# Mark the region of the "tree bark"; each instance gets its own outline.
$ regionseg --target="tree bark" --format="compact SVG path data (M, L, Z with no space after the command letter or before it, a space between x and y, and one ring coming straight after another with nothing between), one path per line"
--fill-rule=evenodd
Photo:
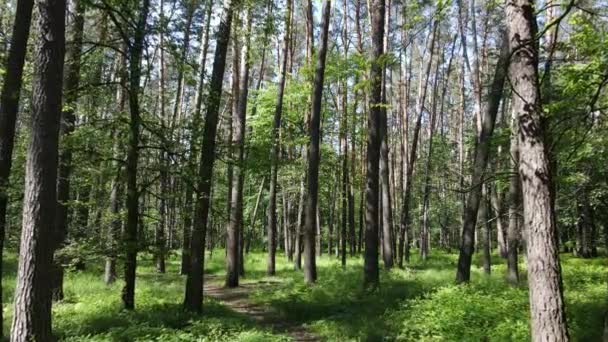
M315 246L316 242L315 236L317 227L321 227L318 221L318 184L320 153L320 129L322 97L327 49L331 7L331 0L325 0L323 3L321 29L320 43L315 70L313 87L311 116L309 132L310 138L308 149L307 190L307 197L304 236L304 278L306 283L310 284L315 282L317 278Z
M75 113L77 109L78 91L80 80L80 60L83 36L84 14L85 9L80 0L71 0L69 5L71 30L70 44L65 57L67 63L63 82L65 95L60 128L60 134L62 142L69 138L74 130L75 120ZM57 210L55 219L56 231L54 250L62 247L68 234L68 204L70 193L70 179L72 171L72 149L68 143L61 151L59 155L56 191L57 191ZM58 301L64 299L63 286L63 260L55 260L52 279L53 280L52 289L53 300Z
M382 252L384 267L390 270L393 266L393 252L392 248L393 242L392 228L393 224L392 219L391 191L389 171L389 148L387 118L387 73L386 66L382 65L382 102L380 110L380 137L381 141L380 154L380 180L382 189L381 194L382 240ZM387 0L384 19L384 31L383 44L383 53L387 53L389 48L389 39L391 4L391 0Z
M227 49L230 36L232 19L234 7L238 4L239 0L225 0L223 10L216 35L216 48L213 67L209 89L209 93L203 133L203 138L198 171L197 194L194 223L192 231L190 252L191 260L191 269L187 277L184 302L185 309L199 313L202 309L204 258L205 242L210 204L211 184L215 154L216 136L223 79L225 70Z
M521 236L520 218L521 206L521 184L519 176L517 172L519 159L519 154L517 136L515 132L516 129L514 125L510 145L510 156L513 174L511 175L509 185L509 222L507 234L507 281L512 285L517 285L519 281L518 255Z
M250 9L244 21L246 28L246 40L241 51L241 64L239 82L239 94L236 107L237 111L233 113L233 131L232 142L233 146L236 150L234 168L233 167L230 219L227 235L227 264L226 287L236 287L239 283L239 277L242 266L240 261L240 237L242 233L243 205L243 189L244 171L243 167L244 157L244 145L248 91L250 63L249 52L250 38L250 33L252 22Z
M132 42L125 42L129 47L129 88L128 92L130 117L129 126L129 137L127 151L126 173L127 181L127 197L126 202L127 220L124 232L125 255L124 270L125 284L122 291L122 300L124 308L128 310L134 309L134 299L138 246L139 199L139 193L137 185L137 171L139 154L140 116L140 106L139 102L141 71L141 61L144 48L144 43L146 32L146 26L150 5L149 0L143 0L140 10L136 29Z
M411 223L410 212L413 183L413 173L416 160L418 143L421 125L423 111L427 93L430 73L432 64L432 57L434 53L438 26L438 21L434 20L429 45L429 49L430 57L427 62L424 79L421 77L419 81L417 112L417 120L414 129L412 142L412 146L409 152L409 159L407 163L403 198L402 203L401 226L400 225L399 264L401 268L403 265L403 258L407 263L409 260L409 252L410 246L409 235L409 227Z
M281 73L278 88L277 100L275 108L272 137L271 164L271 176L269 186L269 193L268 230L267 234L268 248L267 275L275 275L275 259L277 239L277 208L276 204L278 164L279 152L279 134L281 126L281 119L283 107L283 100L287 74L287 66L291 25L292 0L287 0L287 7L285 15L285 31L283 45L281 53L282 57L281 68Z
M501 99L508 66L508 41L503 38L500 56L496 66L493 80L488 98L488 103L484 112L482 128L478 133L474 156L473 173L471 179L471 188L464 211L464 221L463 225L460 251L457 269L456 280L459 283L470 281L470 272L472 255L474 250L475 230L475 224L477 220L477 214L481 200L485 173L488 159L492 136Z
M199 68L198 73L197 90L195 95L194 106L192 117L192 130L190 142L190 156L186 166L189 172L187 176L192 177L196 177L196 165L200 132L200 127L202 123L201 114L206 74L206 64L209 45L209 35L213 1L209 0L205 9L204 29L201 36L201 47L198 59ZM193 186L192 181L188 178L185 196L184 212L183 217L184 221L182 247L180 274L185 275L190 271L190 249L193 212Z
M537 29L534 4L531 0L508 0L505 9L509 32L509 40L512 56L510 70L510 79L513 89L512 108L517 119L517 132L520 157L519 170L522 183L524 220L528 261L528 277L531 317L531 336L533 341L569 341L562 289L561 270L556 235L555 221L553 217L551 189L551 172L546 150L542 123L543 113L539 94Z
M372 62L370 72L370 106L367 118L367 158L366 189L365 193L366 201L365 218L366 216L365 239L364 280L364 286L369 289L376 289L379 285L378 250L379 216L379 169L381 142L382 108L382 77L383 71L380 61L384 53L384 46L383 42L385 21L385 0L373 0L370 10L372 25Z
M32 92L31 125L29 142L27 152L21 241L14 304L14 313L12 325L11 342L48 341L52 340L51 311L51 289L49 285L53 260L55 214L57 209L56 190L58 159L58 146L62 96L62 81L65 49L65 0L47 0L39 2L37 8L38 34L34 58L35 71Z
M6 72L4 76L2 90L0 97L0 288L2 288L3 256L2 258L5 237L8 196L7 192L10 172L11 171L16 121L22 82L22 77L32 16L33 0L18 0L8 54L6 58ZM0 309L0 338L2 334L3 313ZM0 290L0 304L4 301Z

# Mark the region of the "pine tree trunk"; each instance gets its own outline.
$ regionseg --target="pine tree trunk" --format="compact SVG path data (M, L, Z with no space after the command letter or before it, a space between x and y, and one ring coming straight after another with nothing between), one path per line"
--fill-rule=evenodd
M315 244L316 231L320 226L318 219L318 184L320 153L320 130L322 95L325 72L325 66L330 18L331 4L331 0L325 0L323 3L321 29L320 44L317 54L317 60L315 70L313 87L311 117L309 130L310 138L308 149L307 192L307 196L304 235L304 278L306 283L310 284L315 282L317 278Z
M239 283L239 275L245 270L242 266L241 253L242 219L243 221L243 190L244 170L243 166L244 158L244 145L248 91L250 62L249 55L249 38L246 40L241 51L241 64L238 90L238 99L232 99L237 101L236 111L233 114L233 130L232 143L235 150L232 183L230 219L227 235L227 264L226 287L236 287ZM251 13L248 13L244 21L247 31L245 34L248 38L252 23Z
M65 48L65 0L48 0L39 2L37 17L39 31L37 35L34 59L35 70L32 91L30 134L27 152L21 241L14 301L14 312L11 333L11 342L46 341L52 340L51 313L51 288L49 284L52 274L56 203L56 188L58 161L58 146L62 96L62 82Z
M269 203L268 220L269 222L267 235L268 243L267 275L275 275L275 259L277 239L277 205L276 207L278 163L279 153L279 134L281 126L281 119L283 107L283 100L286 81L287 68L291 22L292 0L287 0L287 9L285 15L285 34L281 53L282 57L281 67L281 71L278 88L277 100L275 109L272 136L271 165L271 175L269 187Z
M509 221L507 235L507 281L512 285L517 285L519 281L518 257L521 235L520 219L521 207L521 184L519 176L517 172L519 156L517 136L514 131L511 136L510 147L510 157L512 165L512 174L510 178L509 187ZM513 131L517 130L514 125Z
M128 310L134 309L134 300L138 245L139 201L139 193L137 183L137 174L139 151L140 117L140 106L139 102L141 71L141 60L143 52L146 32L146 24L149 12L149 0L143 0L139 13L139 17L133 41L129 46L129 108L130 114L126 169L127 185L127 197L126 202L127 220L124 232L125 255L124 270L124 276L125 284L122 291L122 300L124 308Z
M534 4L531 0L509 0L505 7L509 33L509 41L512 53L510 72L510 79L513 89L512 108L517 119L518 144L520 156L519 171L522 183L524 221L526 234L528 277L531 317L531 336L533 341L569 341L562 289L561 270L557 243L555 221L553 217L551 189L551 172L544 139L542 120L543 113L539 94L537 29Z
M190 157L187 164L191 176L196 176L196 165L198 149L197 148L200 135L201 114L206 74L206 68L207 54L209 46L209 35L213 1L209 0L205 9L205 20L204 29L201 36L201 48L198 61L199 65L197 87L197 91L195 95L195 101L192 122L193 127L192 130L190 144L191 148L190 153ZM190 267L190 249L193 212L193 186L192 181L188 178L185 196L184 215L184 220L180 274L184 275L188 274Z
M503 39L500 56L496 66L493 80L488 98L488 103L484 112L481 131L479 131L475 148L474 158L473 173L471 179L471 188L464 210L464 219L459 257L456 277L456 281L460 283L469 281L472 256L474 250L475 232L475 224L477 220L478 211L482 196L482 190L492 137L500 102L502 98L503 90L508 64L508 45L506 39Z
M364 286L371 289L377 288L379 284L378 253L379 215L379 202L380 154L382 138L381 133L382 117L382 79L383 69L379 62L384 53L383 44L385 20L385 0L373 0L370 12L372 19L372 62L370 72L370 92L369 96L370 106L367 118L367 160L366 189L365 193L366 203L365 218L366 216L365 239L364 280Z
M2 288L3 260L3 249L6 232L6 220L8 201L7 191L12 161L12 154L14 143L15 129L21 89L23 68L26 54L34 0L18 0L8 54L6 61L2 90L0 97L0 288ZM2 335L3 313L0 309L0 338ZM4 301L0 290L0 304Z
M399 266L403 266L403 259L409 263L410 237L409 229L411 224L410 212L411 208L411 200L413 188L413 173L415 166L417 153L417 149L420 131L425 100L427 93L430 74L432 62L432 58L434 54L436 37L437 35L438 22L436 19L433 24L429 45L430 57L427 62L424 79L421 77L419 81L418 98L418 102L416 108L418 114L413 133L412 145L409 154L409 159L407 163L403 198L401 219L399 255Z
M75 120L75 112L77 108L78 92L80 80L80 58L83 38L84 16L84 7L80 0L71 0L69 6L71 30L70 44L66 52L65 58L68 63L65 67L64 82L65 104L60 127L60 135L62 140L68 139L74 130ZM61 248L64 243L68 233L68 203L70 195L70 179L72 171L72 150L68 143L61 151L59 155L59 163L57 179L57 194L56 231L55 249ZM52 278L55 281L52 285L53 300L58 301L64 299L63 286L63 260L55 260L54 271L56 271Z
M216 136L222 88L222 83L224 76L228 43L230 36L232 19L234 6L238 4L238 0L225 0L223 11L216 36L217 38L213 69L209 86L209 93L203 133L202 146L200 156L197 187L198 191L196 202L194 221L191 238L190 253L191 260L190 264L191 268L187 277L184 302L184 308L190 311L198 312L202 311L204 258L205 243L210 205L211 184L215 154Z

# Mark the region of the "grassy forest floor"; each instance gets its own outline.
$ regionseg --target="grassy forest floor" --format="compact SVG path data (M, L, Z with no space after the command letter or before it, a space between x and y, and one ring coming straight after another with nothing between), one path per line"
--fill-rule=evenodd
M179 258L175 255L167 262L167 274L155 274L150 255L142 254L139 259L135 311L127 312L120 309L121 282L108 287L102 283L102 261L90 262L86 272L67 272L65 288L66 299L54 306L54 332L65 341L260 341L327 340L338 341L395 339L417 341L523 341L529 339L528 318L528 295L525 287L511 288L503 281L505 267L502 259L495 257L491 276L484 276L480 268L474 266L471 285L457 287L453 282L457 255L433 251L429 260L423 264L415 255L411 264L404 270L381 271L381 289L371 294L362 291L362 258L351 258L344 270L336 258L324 256L318 260L318 283L311 287L304 286L301 272L296 272L281 254L277 255L277 277L265 277L266 255L260 252L250 253L246 258L246 278L242 279L243 291L230 293L222 288L224 269L224 251L216 250L208 260L206 292L203 315L184 313L181 307L185 278L179 275ZM585 260L563 255L562 260L570 335L577 341L600 341L602 332L604 311L606 307L608 266L606 258ZM16 258L14 253L5 253L4 299L13 298ZM8 331L12 306L6 302L3 307L6 316L5 327Z

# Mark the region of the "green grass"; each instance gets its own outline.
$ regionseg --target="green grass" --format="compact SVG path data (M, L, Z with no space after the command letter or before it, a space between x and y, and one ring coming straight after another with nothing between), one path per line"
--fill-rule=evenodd
M528 294L525 286L514 288L507 286L503 278L505 268L503 259L495 257L492 276L484 275L479 267L473 266L471 284L463 286L454 285L456 255L433 251L429 260L422 262L415 257L405 270L381 271L381 287L371 294L362 289L362 258L348 258L348 266L343 269L336 258L324 256L318 260L318 283L313 286L304 286L302 272L296 272L281 254L277 254L277 276L265 277L266 255L260 252L252 253L246 257L246 282L263 281L272 285L259 287L250 297L251 301L271 307L281 313L286 321L304 325L325 340L346 341L404 340L410 341L517 341L529 339L528 316ZM155 274L148 255L141 255L138 271L135 312L127 312L120 309L121 282L111 286L103 285L101 262L91 262L86 272L68 272L66 280L66 299L54 306L54 332L66 341L272 341L289 340L286 336L255 324L249 317L236 313L217 301L206 298L202 316L185 313L181 307L184 277L178 275L178 257L173 257L168 263L167 275ZM576 342L601 340L604 311L606 307L606 278L608 267L605 258L582 260L564 254L562 262L570 334ZM4 299L12 299L16 261L14 255L5 256ZM224 273L224 251L216 250L208 259L207 272L219 276L215 281L222 282ZM12 306L5 302L4 311L9 317ZM4 323L8 330L10 316Z

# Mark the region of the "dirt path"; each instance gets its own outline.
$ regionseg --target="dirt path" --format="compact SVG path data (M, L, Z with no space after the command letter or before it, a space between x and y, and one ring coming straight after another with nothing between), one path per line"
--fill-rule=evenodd
M249 295L261 286L272 286L272 282L260 282L246 283L241 285L237 288L229 289L218 283L220 278L216 276L206 276L204 288L204 293L220 301L225 305L236 312L246 315L252 319L259 325L263 327L269 328L279 333L286 334L295 341L305 341L309 342L316 341L321 341L321 339L307 330L303 325L286 320L279 312L269 307L256 304L249 300Z

